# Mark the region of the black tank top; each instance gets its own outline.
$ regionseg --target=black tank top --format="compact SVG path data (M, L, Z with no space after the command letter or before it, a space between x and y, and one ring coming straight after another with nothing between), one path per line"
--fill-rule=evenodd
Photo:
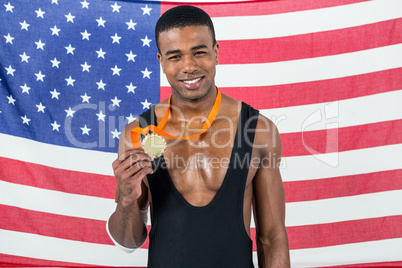
M202 207L196 207L187 202L176 189L169 175L163 156L153 161L155 173L147 176L152 197L153 211L153 218L149 235L148 268L248 268L253 267L252 256L252 241L249 237L244 226L243 213L243 206L244 194L254 138L254 130L256 126L258 111L246 104L242 103L237 132L235 138L229 165L225 178L219 191L210 203ZM154 106L140 116L140 127L145 127L149 124L155 124Z

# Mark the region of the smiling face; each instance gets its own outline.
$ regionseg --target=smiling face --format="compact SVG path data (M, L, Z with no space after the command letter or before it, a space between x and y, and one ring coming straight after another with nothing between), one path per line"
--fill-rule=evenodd
M215 80L216 66L218 62L219 43L213 44L213 39L210 31L207 26L188 26L183 28L174 28L168 31L161 32L159 36L159 47L160 51L157 55L168 81L172 88L172 93L183 100L194 101L203 98L211 92L215 92Z

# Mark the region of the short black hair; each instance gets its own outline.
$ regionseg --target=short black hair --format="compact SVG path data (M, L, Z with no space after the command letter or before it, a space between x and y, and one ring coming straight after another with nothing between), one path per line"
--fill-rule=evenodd
M193 6L187 5L181 5L168 10L161 16L157 22L155 29L155 34L156 44L160 53L159 44L159 37L160 33L176 28L183 28L189 26L207 26L209 29L213 39L213 46L215 46L216 42L215 32L213 24L211 19L209 15L203 10L199 8Z

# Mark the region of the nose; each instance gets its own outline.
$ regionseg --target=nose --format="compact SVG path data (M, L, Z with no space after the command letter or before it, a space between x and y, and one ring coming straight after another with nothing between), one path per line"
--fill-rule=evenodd
M185 56L187 57L183 57L181 65L182 72L185 73L191 74L198 70L199 68L199 66L196 60L191 56Z

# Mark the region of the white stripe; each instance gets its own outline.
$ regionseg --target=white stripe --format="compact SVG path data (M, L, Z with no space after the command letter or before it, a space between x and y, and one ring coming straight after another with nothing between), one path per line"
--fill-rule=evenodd
M251 39L271 38L334 30L364 25L398 18L402 17L402 1L396 0L384 0L380 1L369 1L353 4L310 10L269 15L249 16L223 17L218 17L212 18L216 33L217 40L228 40Z
M285 84L306 82L338 78L380 71L402 67L402 44L398 44L359 51L328 56L287 61L266 63L250 64L233 64L217 65L216 76L216 83L220 88L229 87L242 87L263 86L280 85ZM161 69L160 76L161 86L170 87L166 77Z

